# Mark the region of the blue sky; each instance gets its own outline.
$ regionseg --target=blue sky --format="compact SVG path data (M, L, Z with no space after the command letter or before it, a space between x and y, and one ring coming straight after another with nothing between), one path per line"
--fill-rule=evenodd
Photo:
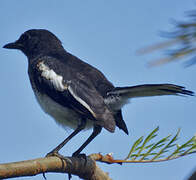
M161 51L155 55L145 56L137 56L135 52L140 48L163 40L158 35L159 30L170 30L173 26L169 23L172 18L180 20L184 18L184 11L195 9L195 1L191 0L182 1L176 0L153 0L149 1L133 0L126 0L122 1L112 0L101 0L97 1L87 0L79 1L75 0L69 1L50 1L0 0L0 16L1 28L0 47L9 42L16 40L24 31L34 28L44 28L49 30L56 34L63 43L64 48L75 55L98 68L117 86L124 86L151 83L172 83L184 86L193 91L196 91L195 75L196 67L185 68L179 63L173 63L163 66L149 69L146 65L149 60L162 55ZM0 48L0 76L1 80L0 107L1 116L0 125L0 139L1 143L0 154L0 163L25 160L44 156L67 136L72 131L66 131L55 123L52 118L43 113L36 101L33 94L27 74L27 59L21 52L8 50ZM115 158L124 158L127 154L134 140L143 135L146 135L156 127L160 127L159 137L167 136L170 133L174 134L179 127L182 129L179 141L180 144L192 137L196 133L195 110L196 104L195 97L182 97L167 96L160 97L133 99L130 104L123 109L124 118L130 132L129 136L118 130L113 134L109 133L105 130L83 151L88 154L99 152L103 154L113 152ZM172 161L160 163L142 164L111 165L99 164L103 170L108 172L114 180L131 179L140 180L144 179L157 180L184 180L196 165L196 157L195 154ZM65 155L71 155L85 140L91 132L87 131L81 133L67 144L60 152ZM51 173L46 175L48 179L65 179L65 174L59 174ZM31 179L38 180L43 179L42 175L36 175L38 176L21 178L19 179ZM73 180L78 178L73 176Z

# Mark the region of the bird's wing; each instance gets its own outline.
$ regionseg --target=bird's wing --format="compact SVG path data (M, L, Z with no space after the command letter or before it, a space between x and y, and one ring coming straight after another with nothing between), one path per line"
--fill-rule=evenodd
M93 86L91 82L88 81L88 77L85 77L78 72L72 71L71 67L66 67L66 64L62 62L57 59L49 57L39 59L41 60L36 63L36 68L33 69L36 71L36 75L34 77L37 81L38 85L37 86L42 88L40 90L47 94L51 98L55 101L59 103L63 106L69 107L83 116L96 121L94 123L100 125L105 128L111 132L114 132L115 128L115 121L113 115L109 110L104 102L103 98L96 90Z

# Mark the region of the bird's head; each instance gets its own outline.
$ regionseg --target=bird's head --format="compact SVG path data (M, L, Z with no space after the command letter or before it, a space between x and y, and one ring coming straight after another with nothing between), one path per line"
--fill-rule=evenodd
M42 54L46 55L51 53L60 51L63 49L61 41L52 33L50 31L43 29L33 29L25 32L21 35L19 39L14 42L6 44L3 48L12 49L18 49L22 51L28 58L32 58Z

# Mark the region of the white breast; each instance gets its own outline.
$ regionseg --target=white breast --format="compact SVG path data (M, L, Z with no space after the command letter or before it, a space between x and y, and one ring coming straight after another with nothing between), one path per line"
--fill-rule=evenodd
M37 92L35 92L35 95L38 102L43 110L48 114L53 117L56 122L60 125L64 127L65 129L69 128L74 129L76 129L81 120L78 114L72 110L68 108L64 107L57 103L45 94L43 95ZM93 122L89 120L87 120L86 130L92 127L93 126Z
M74 111L68 108L64 107L56 102L48 96L49 95L39 93L33 80L31 80L32 86L33 87L36 98L41 107L44 111L45 112L54 118L56 122L65 128L69 128L76 129L80 123L81 119L79 115ZM50 69L47 65L46 66L42 60L37 66L38 68L41 72L41 76L46 79L50 81L55 89L62 92L66 90L69 90L67 85L63 82L63 78L62 76L57 74L54 70ZM89 128L93 126L93 122L89 120L87 120L86 128Z

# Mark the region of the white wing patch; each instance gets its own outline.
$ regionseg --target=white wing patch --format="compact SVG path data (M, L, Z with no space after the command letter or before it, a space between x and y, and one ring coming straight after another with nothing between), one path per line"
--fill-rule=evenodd
M56 73L55 71L51 69L46 65L45 65L43 61L38 64L38 67L41 72L42 70L41 76L47 79L52 83L56 90L61 91L61 92L65 90L69 90L69 91L74 98L81 104L91 112L91 114L95 117L96 117L95 113L93 111L87 103L75 94L71 87L69 85L67 85L63 84L63 77L57 74ZM69 84L71 82L67 83Z
M96 119L96 115L95 114L88 104L79 97L74 93L70 86L68 86L68 89L69 91L76 100L86 108L90 111L88 112L92 112L91 113Z
M67 89L67 87L64 83L63 85L63 77L55 73L54 70L50 69L47 65L45 65L43 61L39 63L38 66L39 70L42 71L41 76L49 80L50 80L51 84L52 83L56 90L61 91L61 92Z

